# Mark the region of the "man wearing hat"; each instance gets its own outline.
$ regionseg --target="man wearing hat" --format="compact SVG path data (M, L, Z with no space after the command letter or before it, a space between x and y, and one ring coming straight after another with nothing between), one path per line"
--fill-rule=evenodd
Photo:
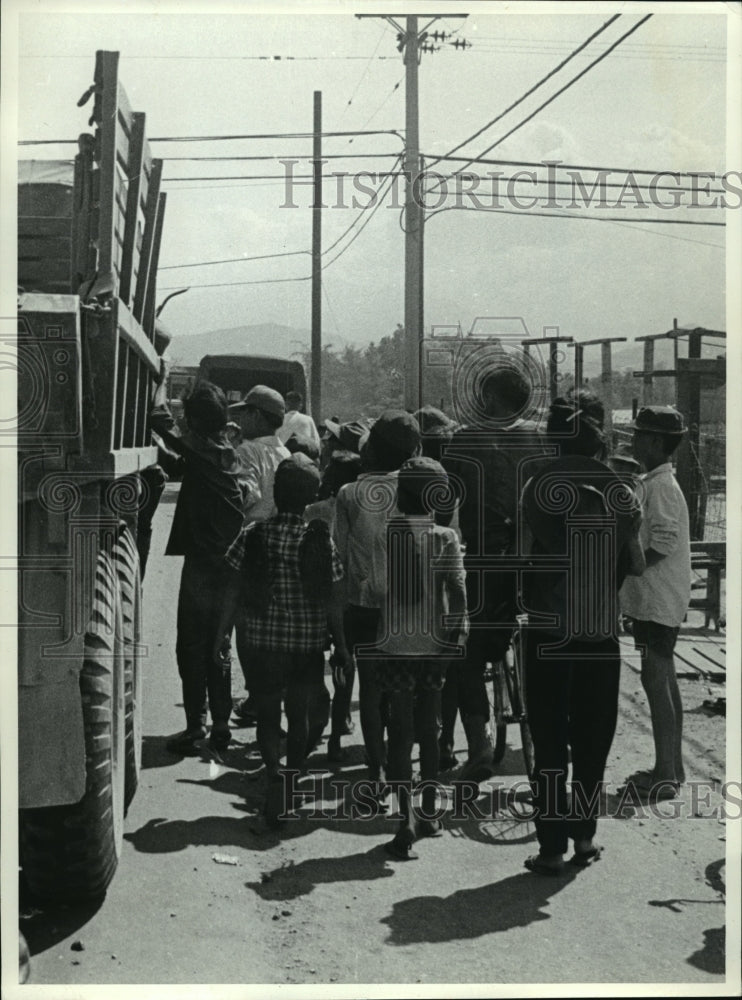
M334 452L341 450L348 451L356 454L360 454L360 443L362 439L368 432L368 428L358 421L351 421L343 423L332 419L326 419L323 424L321 437L322 443L320 464L323 471L329 463Z
M648 406L640 409L632 426L634 455L646 471L639 480L643 512L640 539L645 552L646 569L642 577L628 577L620 591L621 611L633 621L633 635L642 660L642 683L649 702L655 746L655 763L652 769L633 776L635 783L657 798L673 798L685 777L682 755L682 703L676 677L673 653L680 626L687 612L691 593L691 563L688 508L673 472L671 458L686 431L682 415L670 406Z
M277 433L282 426L285 409L283 398L279 392L264 385L255 385L240 402L229 407L230 413L239 421L244 440L236 448L240 479L245 493L245 524L266 520L275 512L274 495L273 491L275 474L278 465L291 454L279 439ZM248 665L246 647L239 616L236 628L236 645L247 688ZM251 720L252 714L247 697L236 705L235 714L244 721Z

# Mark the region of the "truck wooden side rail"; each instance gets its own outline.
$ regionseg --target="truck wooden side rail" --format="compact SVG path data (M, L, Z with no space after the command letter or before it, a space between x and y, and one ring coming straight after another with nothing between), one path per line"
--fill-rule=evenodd
M19 285L17 338L19 503L19 780L21 865L28 884L37 895L60 899L92 897L105 893L120 856L124 812L136 791L141 757L142 659L140 563L137 540L145 510L151 518L157 498L156 449L151 440L149 409L167 338L155 322L155 280L166 198L160 191L161 161L153 159L145 135L145 115L132 111L118 79L118 52L97 52L93 85L78 103L94 98L89 122L95 132L80 135L75 162L39 161L19 165Z

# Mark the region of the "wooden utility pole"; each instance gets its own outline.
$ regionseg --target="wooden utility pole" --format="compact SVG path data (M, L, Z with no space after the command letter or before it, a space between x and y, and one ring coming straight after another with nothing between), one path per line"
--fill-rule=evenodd
M322 335L321 292L321 252L322 186L321 136L322 130L322 93L315 90L314 95L313 138L313 198L312 221L312 269L311 292L311 354L310 413L316 422L321 421Z
M467 18L468 14L420 14L423 19L429 18L423 29L419 31L417 15L407 15L404 29L392 14L355 14L357 18L379 17L385 20L397 31L398 47L404 54L406 86L406 121L404 171L406 180L404 221L405 239L405 367L404 406L409 411L416 411L422 403L421 357L424 328L423 287L423 236L424 214L422 202L422 184L419 142L418 77L419 52L428 36L427 29L440 18Z
M420 348L423 332L422 279L422 213L420 201L419 122L418 95L418 17L410 14L406 19L404 58L406 69L406 133L404 169L405 175L405 209L404 218L405 240L405 397L404 402L406 410L415 411L420 407Z

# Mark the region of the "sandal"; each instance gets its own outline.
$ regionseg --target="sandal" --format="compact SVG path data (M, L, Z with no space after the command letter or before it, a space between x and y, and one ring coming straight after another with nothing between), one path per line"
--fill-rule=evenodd
M563 861L556 865L551 865L544 862L540 855L534 855L529 857L525 860L524 865L529 871L539 874L551 876L558 876L564 874L565 870L565 866Z
M604 847L596 845L586 851L582 852L575 851L574 855L570 858L569 863L573 866L580 868L586 868L599 860L602 854Z
M439 819L420 819L417 824L417 833L418 837L423 837L435 838L443 836L443 822Z
M632 783L637 793L651 801L666 801L676 799L680 788L680 783L674 780L664 780L656 781L649 773L646 777L642 776L637 780L632 780Z
M392 840L384 844L384 850L394 858L401 861L418 860L418 855L411 850L415 839L409 830L403 830L398 832Z

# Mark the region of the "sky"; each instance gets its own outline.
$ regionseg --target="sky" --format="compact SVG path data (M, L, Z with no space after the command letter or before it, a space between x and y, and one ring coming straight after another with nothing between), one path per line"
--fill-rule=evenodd
M328 161L325 172L391 171L402 148L405 119L404 68L394 28L380 18L354 18L355 11L415 11L414 5L339 3L277 10L244 3L221 6L149 4L124 8L103 2L64 13L61 5L20 3L18 17L18 138L25 140L73 139L87 128L88 109L75 104L92 79L96 48L120 51L120 75L134 109L146 111L149 137L312 132L313 91L322 91L324 131L394 131L399 134L326 137L322 155L352 154L355 158ZM448 34L437 52L422 54L419 69L419 146L428 163L463 143L458 155L477 156L534 111L646 15L654 15L609 54L490 153L492 158L620 169L609 179L622 183L628 170L723 173L741 166L726 155L727 4L623 5L540 6L475 3L417 6L417 11L470 12L468 19L443 17L429 28ZM730 211L683 205L668 211L627 198L616 211L579 208L575 220L510 207L511 214L452 209L430 215L425 224L424 328L459 323L466 333L477 317L521 317L532 337L550 327L576 339L658 333L678 322L725 329L725 229L677 222L724 222ZM190 288L168 304L162 318L177 336L242 325L276 323L307 331L311 323L310 281L279 281L310 275L311 219L309 187L294 188L294 207L287 207L285 168L278 160L192 161L173 157L260 156L301 159L295 173L309 174L312 138L152 143L154 155L163 156L167 209L158 280L159 302L174 288ZM337 179L324 183L322 304L324 342L364 344L390 333L404 318L404 241L399 208L383 202L376 211L335 205ZM514 103L619 11L622 15L532 94L471 142L464 142ZM74 155L74 146L23 146L22 157L65 158ZM208 181L203 177L273 175L275 180ZM242 258L280 253L293 255L253 262ZM517 166L478 166L509 175ZM276 353L291 353L298 345L276 343ZM175 267L239 257L234 263ZM347 204L353 195L352 178L345 181ZM12 13L4 13L4 30L12 30ZM434 169L462 167L442 160ZM647 185L651 173L635 177Z

